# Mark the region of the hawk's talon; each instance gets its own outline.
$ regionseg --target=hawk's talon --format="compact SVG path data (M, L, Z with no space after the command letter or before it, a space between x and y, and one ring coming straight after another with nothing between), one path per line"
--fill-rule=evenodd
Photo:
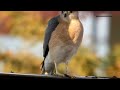
M71 78L75 78L75 76L67 75L69 74L64 74L65 77Z

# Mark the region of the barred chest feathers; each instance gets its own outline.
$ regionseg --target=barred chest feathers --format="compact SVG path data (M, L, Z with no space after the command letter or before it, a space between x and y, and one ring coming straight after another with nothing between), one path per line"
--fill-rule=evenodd
M53 31L50 42L49 43L50 48L52 48L58 46L63 46L63 47L67 45L69 45L76 46L77 44L77 48L79 46L82 40L83 34L83 27L80 21L75 19L76 20L71 20L71 22L69 24L64 22L59 24L56 29L57 30Z
M76 44L80 44L82 40L83 34L83 27L80 21L78 20L72 20L70 23L68 30L69 36L75 45Z

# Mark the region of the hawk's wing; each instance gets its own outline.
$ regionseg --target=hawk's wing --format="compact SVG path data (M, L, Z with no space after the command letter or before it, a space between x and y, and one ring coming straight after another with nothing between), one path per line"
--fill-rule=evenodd
M45 59L49 51L49 46L48 46L50 38L52 33L55 29L59 23L58 18L61 16L57 16L49 20L48 25L46 29L45 34L43 46L43 56Z

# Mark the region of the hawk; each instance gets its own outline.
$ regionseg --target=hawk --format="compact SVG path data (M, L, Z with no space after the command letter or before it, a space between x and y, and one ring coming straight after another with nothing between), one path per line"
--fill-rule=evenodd
M48 25L46 29L45 34L43 48L43 55L44 59L41 66L42 72L42 74L48 74L52 75L55 68L55 74L60 74L57 68L58 64L63 63L61 62L65 63L66 70L65 74L68 75L68 64L72 56L75 55L81 43L83 36L83 26L79 19L78 15L78 11L61 11L59 15L49 20Z

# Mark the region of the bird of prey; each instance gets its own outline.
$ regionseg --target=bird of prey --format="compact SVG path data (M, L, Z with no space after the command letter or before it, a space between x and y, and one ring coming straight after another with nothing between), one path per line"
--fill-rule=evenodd
M78 11L61 11L59 15L49 20L48 25L46 29L45 34L43 48L43 53L44 59L41 65L42 73L43 74L50 74L50 75L54 74L54 68L55 70L55 74L60 74L57 69L58 64L63 63L61 62L65 63L66 70L65 74L68 75L68 64L71 58L77 51L81 43L83 36L83 26L79 19L78 15Z

